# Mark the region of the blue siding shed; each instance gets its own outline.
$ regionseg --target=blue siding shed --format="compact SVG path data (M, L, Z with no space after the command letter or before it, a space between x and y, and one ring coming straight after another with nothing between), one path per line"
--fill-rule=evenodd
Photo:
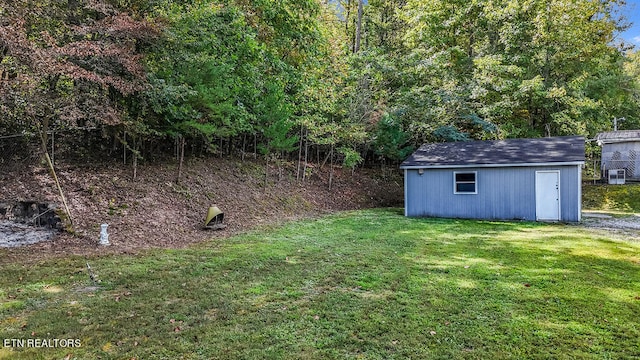
M584 137L575 136L535 139L519 139L432 144L424 145L402 164L405 180L405 215L417 217L446 217L450 218L539 220L577 222L581 220L581 175L584 162Z

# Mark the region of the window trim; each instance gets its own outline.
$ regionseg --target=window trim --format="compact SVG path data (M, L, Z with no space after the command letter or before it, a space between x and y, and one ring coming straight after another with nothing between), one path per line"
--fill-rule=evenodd
M454 171L453 174L453 190L454 194L470 195L477 194L478 192L478 184L477 171ZM469 181L456 181L456 175L458 174L473 174L474 176L474 180L473 182ZM457 191L457 185L460 184L470 184L473 183L474 185L474 190L473 192L467 191Z

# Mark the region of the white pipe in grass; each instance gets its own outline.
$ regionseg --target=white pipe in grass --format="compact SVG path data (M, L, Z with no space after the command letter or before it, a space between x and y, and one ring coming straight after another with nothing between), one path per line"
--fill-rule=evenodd
M105 246L106 246L110 245L109 240L109 235L107 232L107 230L108 224L102 224L101 227L100 237L100 241L99 244Z

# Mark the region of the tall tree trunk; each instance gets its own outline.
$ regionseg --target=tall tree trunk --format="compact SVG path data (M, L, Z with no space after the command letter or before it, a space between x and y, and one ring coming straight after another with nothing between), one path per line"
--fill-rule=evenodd
M282 178L282 164L284 157L284 153L282 152L280 153L280 157L281 158L277 159L278 171L278 182L281 182Z
M267 153L266 157L265 166L265 183L264 188L265 192L266 192L268 184L268 176L269 172L268 171L269 155Z
M320 169L323 169L326 164L326 163L332 155L333 144L332 142L330 149L330 151L327 155L323 161L320 166Z
M53 165L55 162L55 134L53 130L51 132L51 159Z
M184 157L185 139L182 135L179 138L179 147L178 151L179 155L179 159L178 172L176 178L176 184L179 184L183 167Z
M241 159L243 162L245 158L246 146L246 134L247 133L243 134L243 139L242 148Z
M358 4L357 21L356 25L355 42L353 52L356 53L360 50L361 36L362 30L362 26L363 4L363 0L358 0Z
M304 154L304 162L303 173L302 178L304 182L306 178L307 167L308 163L308 129L306 129L305 141L304 146L305 147Z
M124 131L123 138L123 142L122 140L123 146L123 163L125 166L127 161L127 157L126 153L127 151L126 136L126 131Z
M134 136L133 143L133 155L134 153L133 160L133 180L135 181L137 177L137 163L139 154L138 150L138 146L136 138Z
M345 33L348 34L349 34L349 24L350 16L351 4L351 0L347 0L346 8L345 27Z
M304 127L302 125L300 129L299 148L298 158L297 169L297 174L296 178L299 182L300 178L301 160L302 151L303 133L303 131Z
M333 159L334 145L332 142L331 146L330 155L331 159L330 164L330 169L329 186L329 190L330 192L332 188L333 176L334 168L333 163Z

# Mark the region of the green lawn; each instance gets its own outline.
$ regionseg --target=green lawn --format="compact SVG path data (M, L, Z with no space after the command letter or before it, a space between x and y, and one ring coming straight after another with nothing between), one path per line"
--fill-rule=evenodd
M0 339L56 338L81 339L81 348L0 348L0 359L99 359L259 359L266 358L321 359L331 358L398 359L625 359L640 358L640 243L613 241L574 226L528 223L404 218L398 209L342 213L317 220L302 221L233 238L216 240L188 250L156 250L140 256L112 256L88 260L101 281L99 290L91 290L83 257L51 261L33 266L5 266L0 269Z

